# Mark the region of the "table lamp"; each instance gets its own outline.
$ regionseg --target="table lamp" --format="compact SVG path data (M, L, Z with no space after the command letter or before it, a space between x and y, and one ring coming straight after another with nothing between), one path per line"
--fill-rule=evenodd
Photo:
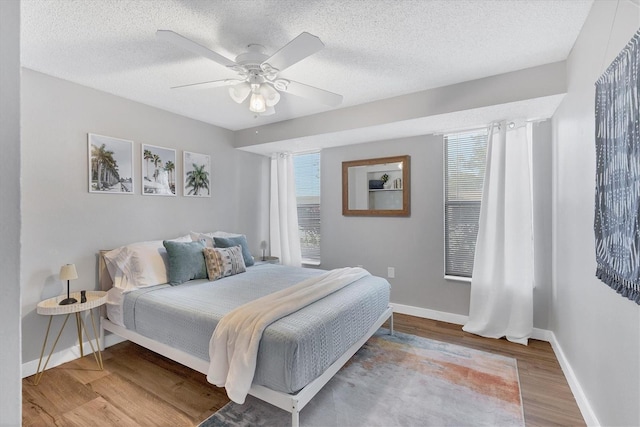
M262 250L262 261L265 261L265 251L267 247L267 242L263 240L264 241L261 241L260 247Z
M74 298L70 298L70 285L69 281L72 280L77 279L78 277L75 265L73 264L66 264L61 267L59 276L60 280L67 280L67 298L59 302L59 305L67 305L72 304L78 301Z

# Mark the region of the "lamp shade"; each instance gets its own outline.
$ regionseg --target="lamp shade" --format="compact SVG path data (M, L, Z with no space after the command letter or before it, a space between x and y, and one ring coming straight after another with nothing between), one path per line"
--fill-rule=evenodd
M59 276L60 280L73 280L78 278L77 272L76 269L75 264L66 264L61 267Z
M251 92L251 87L249 83L243 82L244 83L237 84L229 88L229 93L232 99L237 103L242 103L248 96Z
M268 107L273 107L278 103L280 99L280 95L278 91L268 84L262 84L259 91L261 95L265 98L267 108Z
M266 107L265 98L259 93L254 92L251 96L250 101L250 111L258 113L261 113L266 111Z

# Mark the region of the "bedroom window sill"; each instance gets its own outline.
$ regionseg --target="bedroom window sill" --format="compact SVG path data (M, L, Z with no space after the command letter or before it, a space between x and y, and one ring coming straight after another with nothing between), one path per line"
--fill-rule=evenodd
M319 266L321 263L321 261L317 260L302 259L302 265L305 266Z
M467 277L457 276L445 275L444 278L446 280L462 282L471 283L471 278Z

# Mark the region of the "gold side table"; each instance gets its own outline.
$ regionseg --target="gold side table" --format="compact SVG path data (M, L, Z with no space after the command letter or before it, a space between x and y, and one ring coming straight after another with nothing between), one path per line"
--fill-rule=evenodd
M92 309L99 307L106 303L107 299L107 293L103 291L86 291L86 302L82 302L66 305L59 305L60 301L66 298L66 294L45 300L37 304L37 313L41 315L49 315L49 321L41 352L38 367L34 379L34 384L38 385L53 353L60 337L64 329L71 314L75 314L78 337L81 357L84 357L83 344L83 332L89 343L99 369L103 369L102 357L98 340L98 335ZM41 366L51 326L52 320L55 315L66 315L63 323L41 371ZM93 340L89 337L81 313L89 310L94 334ZM81 301L81 292L73 292L71 297Z

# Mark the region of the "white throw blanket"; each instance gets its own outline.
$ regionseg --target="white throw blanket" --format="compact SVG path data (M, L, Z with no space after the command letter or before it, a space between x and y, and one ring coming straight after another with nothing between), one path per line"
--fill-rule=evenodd
M370 274L365 269L348 267L330 271L321 275L307 279L293 286L268 295L240 306L223 317L218 324L214 332L209 345L210 364L207 377L208 382L220 387L224 386L230 399L241 405L244 401L252 383L256 367L258 348L264 329L270 324L340 289L357 280Z

